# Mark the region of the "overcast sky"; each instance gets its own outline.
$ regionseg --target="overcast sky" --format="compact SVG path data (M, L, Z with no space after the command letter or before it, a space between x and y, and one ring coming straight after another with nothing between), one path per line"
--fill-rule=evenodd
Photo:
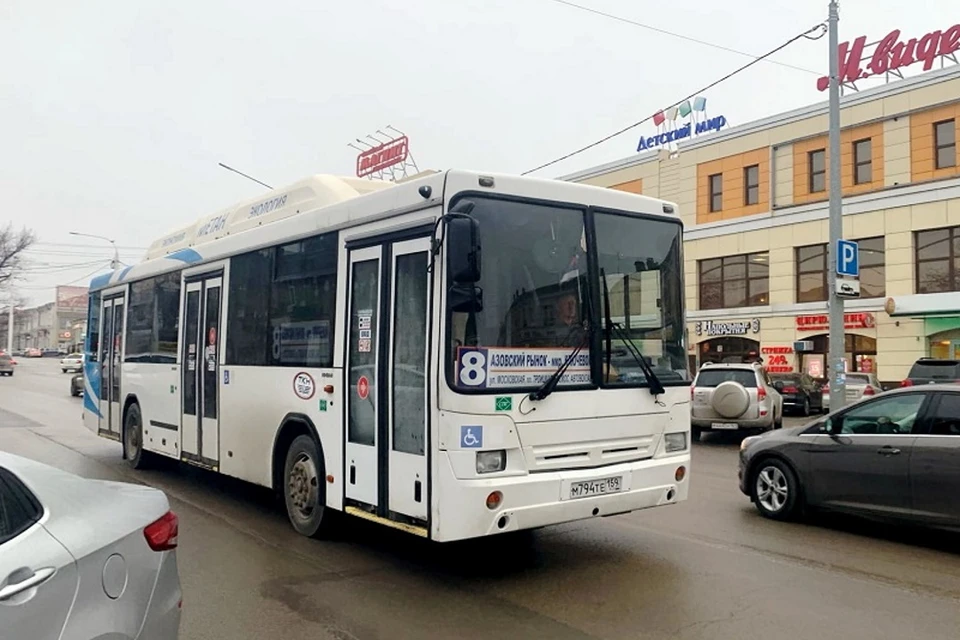
M133 2L126 0L4 0L0 5L0 55L4 61L0 113L4 151L0 160L6 220L34 229L41 241L31 252L31 269L18 291L36 304L53 299L54 284L84 283L112 255L108 244L67 235L72 229L116 238L123 262L133 265L156 236L265 190L217 166L222 161L277 187L316 173L352 174L356 153L346 143L389 124L406 132L420 169L454 167L516 173L535 167L647 116L745 63L750 58L589 13L551 0L410 0L228 2L224 0ZM571 0L584 6L758 56L826 18L827 2L728 0L722 3L674 4L644 0ZM799 41L773 59L810 72L763 62L707 93L709 114L724 115L734 125L826 99L814 86L827 67L827 37ZM954 25L960 17L953 2L933 0L912 10L900 0L861 1L841 7L840 41L866 34L870 42L899 27L908 38ZM633 154L640 134L654 129L648 124L539 173L552 177Z

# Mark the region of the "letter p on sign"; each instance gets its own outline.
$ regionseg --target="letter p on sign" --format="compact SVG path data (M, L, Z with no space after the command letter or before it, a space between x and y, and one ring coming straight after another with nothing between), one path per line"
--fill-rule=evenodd
M859 256L858 245L855 241L839 240L837 254L837 271L838 275L850 277L859 277Z

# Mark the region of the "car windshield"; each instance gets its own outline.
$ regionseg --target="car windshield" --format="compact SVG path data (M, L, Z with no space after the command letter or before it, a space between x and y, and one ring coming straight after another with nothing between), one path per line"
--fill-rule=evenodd
M474 207L470 214L478 221L483 260L481 278L476 284L477 305L468 286L452 285L447 295L449 332L448 379L457 390L531 389L542 385L577 347L583 346L558 383L559 388L593 384L591 364L600 368L605 350L599 340L604 324L601 307L602 283L599 273L589 276L586 208L470 195ZM594 215L600 268L604 270L610 296L611 317L622 333L641 352L663 383L689 384L683 340L681 226L674 222L612 213ZM611 339L611 385L646 385L646 377L622 339Z
M801 383L800 379L796 377L772 375L771 378L774 382L780 382L786 385L798 385Z
M727 381L732 381L740 383L743 387L752 388L757 387L756 375L754 371L741 369L712 369L710 370L702 370L697 378L695 385L697 387L714 388Z

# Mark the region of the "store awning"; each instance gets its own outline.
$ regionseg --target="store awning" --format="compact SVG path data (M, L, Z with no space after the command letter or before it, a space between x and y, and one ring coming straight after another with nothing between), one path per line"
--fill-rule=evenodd
M910 317L919 318L960 315L960 292L942 292L944 293L920 294L891 297L886 300L885 311L892 317Z

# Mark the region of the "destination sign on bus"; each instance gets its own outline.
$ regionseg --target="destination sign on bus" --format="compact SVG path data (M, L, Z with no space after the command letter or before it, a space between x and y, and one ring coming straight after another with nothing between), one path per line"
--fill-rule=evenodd
M568 348L501 348L459 347L457 359L457 385L462 388L472 388L477 389L533 386L543 384L561 366L573 350ZM564 386L590 383L590 355L588 350L581 350L573 360L560 380L559 385Z

